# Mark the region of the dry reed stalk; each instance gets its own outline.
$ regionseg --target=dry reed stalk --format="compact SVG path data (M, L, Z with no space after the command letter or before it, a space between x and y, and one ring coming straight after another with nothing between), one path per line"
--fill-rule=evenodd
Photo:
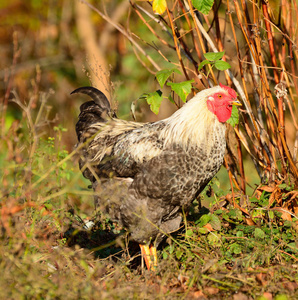
M293 156L288 147L284 128L286 111L284 109L286 104L297 132L297 107L295 103L295 96L292 87L297 88L296 64L297 54L294 50L298 40L296 36L297 32L291 21L298 17L298 10L296 2L283 0L277 25L272 20L272 12L268 2L264 1L260 3L256 0L249 2L242 0L234 0L219 4L227 9L225 18L224 29L219 25L222 21L222 11L214 4L213 13L201 19L197 11L193 8L191 0L178 0L169 3L164 17L150 14L151 7L132 3L133 9L152 34L157 38L162 46L175 51L171 53L178 58L178 62L173 59L169 59L163 48L157 45L153 47L165 60L181 67L186 80L194 78L197 83L201 82L205 87L217 83L217 79L210 65L205 66L206 72L205 78L200 75L197 69L199 62L203 60L204 53L211 51L215 52L225 50L225 40L230 27L235 50L237 54L238 69L224 71L226 80L230 86L232 81L244 104L245 111L241 111L241 124L235 128L239 166L240 176L240 186L229 171L230 181L244 193L246 183L241 144L251 157L260 178L268 178L268 184L276 184L282 180L286 180L291 172L294 181L298 184L298 172L296 164L297 154L295 145ZM275 98L271 90L272 84L276 85L285 80L289 95L279 93ZM159 34L159 30L166 31L173 41L174 45ZM277 33L281 36L283 43L280 47L277 42ZM204 19L209 29L205 29L202 22ZM235 76L238 72L242 87ZM298 144L298 132L294 145ZM185 58L191 63L186 64ZM150 20L144 18L145 14ZM269 77L272 72L273 78ZM109 18L105 16L108 22Z

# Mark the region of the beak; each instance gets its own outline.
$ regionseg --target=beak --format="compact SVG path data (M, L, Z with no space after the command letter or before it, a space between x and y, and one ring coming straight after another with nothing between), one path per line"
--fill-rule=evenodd
M231 101L231 105L240 106L241 106L243 105L239 102L240 101L236 99L236 100Z

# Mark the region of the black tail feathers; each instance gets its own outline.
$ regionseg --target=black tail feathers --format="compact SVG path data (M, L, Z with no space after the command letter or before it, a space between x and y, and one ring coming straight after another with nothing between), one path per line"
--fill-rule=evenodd
M81 87L71 92L71 94L80 93L86 94L90 96L95 103L99 106L102 111L105 111L110 112L111 108L110 109L110 104L107 98L104 93L93 87L88 86L86 87ZM81 107L81 111L83 110Z
M85 138L86 133L90 131L89 127L95 123L102 122L106 122L107 115L114 117L116 115L111 110L110 104L106 96L102 92L97 89L93 87L81 87L71 92L71 94L80 93L89 95L92 99L92 101L89 101L82 104L80 108L80 112L79 119L76 125L76 130L79 142L81 139L81 137Z

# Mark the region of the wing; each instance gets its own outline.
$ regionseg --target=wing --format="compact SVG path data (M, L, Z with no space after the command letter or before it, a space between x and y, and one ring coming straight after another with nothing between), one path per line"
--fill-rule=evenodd
M200 148L193 148L186 151L178 145L174 145L170 149L166 149L157 156L146 162L135 176L130 188L135 190L139 198L158 199L161 206L174 205L183 206L187 207L204 188L218 171L222 164L224 153L221 149L214 147L208 155Z
M98 177L109 177L113 176L122 177L134 177L143 165L145 163L162 152L163 144L159 138L158 133L164 125L163 122L153 123L142 123L132 122L116 119L112 119L106 123L99 122L91 125L89 129L85 131L85 136L89 136L90 142L85 139L81 142L88 144L84 148L80 165L82 169L86 163L89 165L87 169L84 173L84 176L90 179L94 179L94 171Z
M135 189L140 196L152 199L160 199L161 205L166 205L170 204L179 205L184 204L192 198L197 189L197 186L201 183L197 181L199 174L199 170L198 166L194 160L195 156L182 150L178 145L176 148L166 150L143 165L141 170L136 175L132 184L131 188Z

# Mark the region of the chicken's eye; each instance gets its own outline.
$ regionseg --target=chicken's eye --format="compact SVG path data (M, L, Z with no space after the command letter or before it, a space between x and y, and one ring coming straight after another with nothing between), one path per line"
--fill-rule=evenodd
M218 98L222 98L222 95L220 94L219 93Z

